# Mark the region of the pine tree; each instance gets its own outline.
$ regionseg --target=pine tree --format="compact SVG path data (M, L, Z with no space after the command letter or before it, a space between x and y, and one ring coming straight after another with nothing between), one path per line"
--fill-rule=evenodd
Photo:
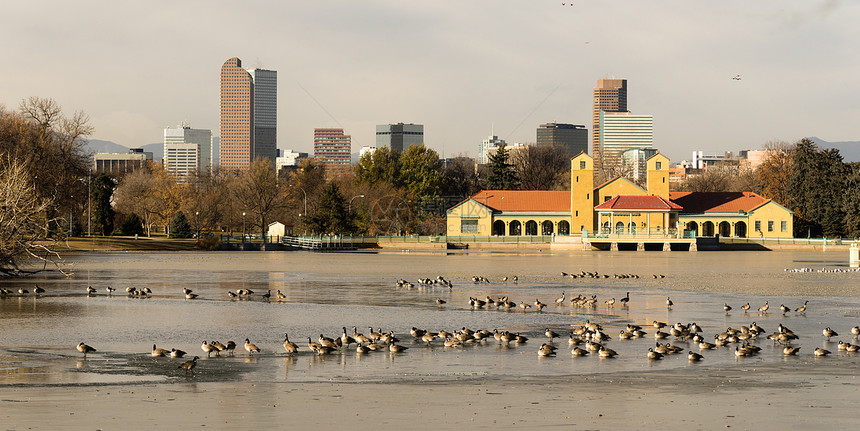
M487 179L486 186L487 190L514 190L518 188L519 182L514 168L509 159L510 157L505 145L501 145L495 153L489 156L489 175Z
M134 213L129 213L125 218L122 224L121 229L122 233L126 235L142 235L144 232L143 221L138 215Z
M340 234L349 233L354 230L353 216L348 213L346 202L337 185L333 182L325 186L323 190L315 212L308 219L308 225L313 232L321 234Z
M93 223L96 230L103 235L110 235L114 230L114 224L115 212L111 204L111 198L116 187L116 183L108 176L103 173L93 180L91 194Z
M189 238L192 236L192 232L191 227L183 211L178 211L175 215L170 224L170 238Z

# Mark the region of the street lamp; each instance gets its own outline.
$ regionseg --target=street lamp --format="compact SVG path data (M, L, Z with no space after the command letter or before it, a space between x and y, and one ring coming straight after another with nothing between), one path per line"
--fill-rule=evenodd
M200 236L199 217L199 211L196 211L195 214L195 221L196 233L196 237L198 240Z
M243 219L243 234L242 239L243 243L245 241L246 229L246 213L244 212L242 213Z
M304 198L304 214L307 214L307 195L305 190L301 187L296 187L299 189L303 192ZM290 184L289 187L293 187L296 185Z
M87 205L88 213L88 228L87 230L88 236L91 236L91 183L90 181L92 173L91 168L88 172L87 180L88 200L88 207ZM83 181L83 178L78 180Z
M357 198L363 198L366 196L363 194L355 196L354 197L350 199L348 207L348 213L352 214L351 213L351 205L353 200Z

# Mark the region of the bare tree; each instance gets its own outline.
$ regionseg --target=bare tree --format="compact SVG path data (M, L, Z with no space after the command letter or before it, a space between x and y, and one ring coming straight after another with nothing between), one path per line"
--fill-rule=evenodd
M232 185L233 195L245 213L250 213L252 224L260 229L261 237L265 238L269 222L273 213L285 205L285 191L279 187L275 171L272 162L267 159L257 159L251 165L248 170L241 172Z
M528 145L512 151L511 160L520 182L520 190L560 190L560 175L569 175L570 163L564 148L557 146L544 146Z
M59 255L45 242L48 237L47 221L45 215L52 202L39 196L31 176L21 161L7 157L0 160L0 218L0 272L10 275L35 272L22 269L21 265L24 261L35 260L54 263L61 272L58 262Z

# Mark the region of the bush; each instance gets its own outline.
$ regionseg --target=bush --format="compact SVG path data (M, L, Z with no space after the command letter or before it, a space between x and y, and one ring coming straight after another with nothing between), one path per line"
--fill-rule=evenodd
M222 243L220 239L216 237L206 237L197 240L196 247L199 249L209 251L220 250L222 246Z
M141 218L134 213L129 213L125 218L121 226L121 230L124 235L143 235L144 233L143 222Z

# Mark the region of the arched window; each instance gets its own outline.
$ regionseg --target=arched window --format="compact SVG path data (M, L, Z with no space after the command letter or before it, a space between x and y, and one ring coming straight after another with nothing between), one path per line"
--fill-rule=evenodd
M698 235L699 228L698 224L694 221L692 221L687 223L687 227L686 230L690 232L693 237L699 236Z
M616 234L623 234L624 232L624 226L625 226L623 222L619 221L618 223L617 221L615 228Z
M636 233L636 227L637 227L635 222L631 222L628 226L628 231L629 233L634 234Z
M570 233L570 227L569 222L565 221L561 221L558 225L558 234L561 235L569 235Z
M498 236L504 236L505 234L505 225L504 221L500 220L496 220L493 224L493 233L491 234Z
M525 229L525 235L537 235L537 232L538 228L537 224L534 220L530 220L526 222Z
M719 223L719 232L720 236L725 237L730 237L731 235L731 228L730 224L726 221L724 221Z
M554 232L554 225L552 221L546 220L542 223L541 227L542 235L552 235Z
M702 224L702 236L714 236L715 231L714 230L714 226L713 222L709 221L707 221Z
M522 227L520 222L515 220L509 223L509 235L516 236L521 235L521 229Z
M747 232L747 227L745 222L741 221L740 221L735 224L735 236L741 238L745 238L747 235L746 230Z

